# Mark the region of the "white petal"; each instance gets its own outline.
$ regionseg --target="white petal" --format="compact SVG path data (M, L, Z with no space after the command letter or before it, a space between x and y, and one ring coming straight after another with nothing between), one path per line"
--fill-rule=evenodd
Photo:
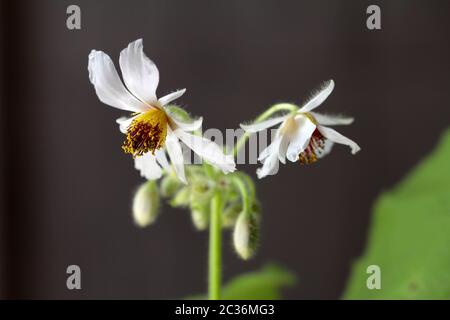
M269 156L272 152L274 145L275 144L271 143L266 148L261 151L258 157L258 161L264 162L262 161Z
M324 102L329 95L330 95L334 88L334 81L332 80L328 80L330 81L325 82L321 88L314 94L312 96L304 106L297 112L302 113L308 112L314 109Z
M145 111L146 107L145 104L132 95L124 86L119 77L112 61L108 55L101 51L92 50L89 56L88 68L90 81L94 86L98 97L103 103L119 109L135 112Z
M286 163L286 157L287 151L289 144L290 140L288 135L283 135L281 139L279 148L278 153L278 157L280 162L284 164Z
M197 154L207 162L223 171L226 174L235 171L235 163L232 155L225 155L221 147L212 141L202 137L187 133L181 130L176 130L175 133L180 140L184 143Z
M280 136L275 139L275 140L267 149L271 151L270 152L267 157L263 160L263 165L260 169L259 167L256 172L259 179L260 179L268 175L274 175L278 172L279 168L279 159L278 155L279 153L279 149L282 137Z
M126 134L129 126L132 122L138 115L134 115L136 116L128 117L123 117L116 119L116 123L120 124L119 125L119 128L122 133Z
M286 115L280 117L272 118L268 120L251 124L246 125L244 124L240 124L240 127L247 132L252 133L258 132L266 129L276 125L282 122L287 119L290 115Z
M170 158L171 162L178 177L183 183L187 184L184 168L184 160L182 151L181 146L178 139L170 128L168 126L167 131L167 135L165 145Z
M174 100L177 99L183 95L186 91L186 89L182 89L171 93L159 99L159 103L163 106L167 105L168 104Z
M354 122L354 118L341 116L332 115L320 114L315 112L311 112L311 114L320 125L326 125L324 126L331 125L349 125Z
M155 155L158 162L165 170L169 170L170 169L170 165L167 159L164 149L160 149L155 152Z
M290 161L294 162L298 160L300 153L304 151L313 133L316 128L316 125L310 121L307 117L303 116L296 116L295 121L296 125L296 129L290 136L290 143L287 150L287 157Z
M141 176L147 178L145 179L152 180L159 179L162 175L162 171L161 167L157 164L155 155L154 155L150 152L148 152L143 155L138 157L134 158L135 164L135 168L140 171Z
M187 122L181 121L175 118L176 117L172 117L170 118L176 126L176 128L178 128L184 131L189 131L187 132L195 131L201 128L203 119L202 117L198 118L191 122Z
M275 137L271 144L270 144L265 148L261 151L258 157L258 161L263 162L265 162L263 160L269 156L273 151L274 146L275 147L278 147L277 144L273 143L279 138L281 138L282 139L286 137L285 135L281 136L281 132L280 129L277 129L274 136ZM283 142L282 140L280 143L280 147Z
M358 152L361 148L355 142L339 133L333 129L322 126L318 126L317 128L322 135L326 138L336 143L347 145L351 148L352 155Z
M157 102L156 91L159 81L159 72L155 64L147 57L143 51L143 43L141 38L135 41L130 43L127 48L123 49L121 52L119 61L124 81L128 89L137 97L141 100L151 105Z

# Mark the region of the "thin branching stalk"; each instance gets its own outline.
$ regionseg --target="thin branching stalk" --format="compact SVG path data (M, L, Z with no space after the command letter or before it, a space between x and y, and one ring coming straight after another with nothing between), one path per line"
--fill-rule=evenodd
M221 276L222 244L221 246L222 238L221 221L222 217L222 197L219 191L216 191L211 202L211 219L210 223L209 246L209 300L219 300L221 297Z

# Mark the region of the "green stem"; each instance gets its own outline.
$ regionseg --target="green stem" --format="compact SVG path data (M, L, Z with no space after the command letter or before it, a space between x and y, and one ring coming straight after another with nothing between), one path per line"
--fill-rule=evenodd
M211 202L211 219L210 223L209 246L209 300L216 300L220 299L221 287L221 268L222 248L221 244L222 240L221 219L222 203L222 199L220 191L216 191Z
M254 122L255 123L261 122L267 119L275 113L277 112L284 111L294 112L298 110L298 108L296 105L288 103L279 103L281 104L276 104L272 106L272 107L268 109L259 116L258 116ZM239 150L246 141L248 139L249 135L248 133L244 133L244 134L238 141L235 146L233 150L233 155L236 156Z
M238 189L241 195L242 203L242 211L247 215L250 211L250 199L247 188L244 182L238 175L234 175L236 176L233 176L233 181L236 186Z

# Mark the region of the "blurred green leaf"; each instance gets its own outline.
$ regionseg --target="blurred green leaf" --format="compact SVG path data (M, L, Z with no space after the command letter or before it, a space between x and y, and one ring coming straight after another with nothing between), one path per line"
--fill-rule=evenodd
M344 298L349 299L450 299L450 129L443 136L437 148L402 181L396 188L383 194L376 203L368 244L364 255L355 265ZM368 265L378 265L381 269L381 289L369 290L366 285L367 278L371 275L366 272Z
M282 298L282 289L295 285L296 279L293 273L278 265L271 264L264 267L259 271L252 272L243 274L236 277L231 280L223 287L222 294L222 299L227 300L276 300ZM206 299L206 295L190 296L186 299Z

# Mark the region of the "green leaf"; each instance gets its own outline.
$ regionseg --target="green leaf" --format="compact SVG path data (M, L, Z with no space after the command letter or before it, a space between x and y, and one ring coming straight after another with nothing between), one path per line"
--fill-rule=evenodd
M436 150L420 164L396 187L392 191L386 192L379 198L375 206L373 221L367 248L365 253L354 266L344 297L348 299L450 299L450 143L450 129L443 136ZM371 275L366 272L368 265L378 265L381 270L381 289L369 290L366 285L367 278Z
M278 265L271 264L264 267L259 271L247 273L238 276L229 281L223 288L222 293L222 299L227 300L276 300L282 298L282 289L295 285L296 279L293 273ZM206 299L206 295L190 296L186 299Z

